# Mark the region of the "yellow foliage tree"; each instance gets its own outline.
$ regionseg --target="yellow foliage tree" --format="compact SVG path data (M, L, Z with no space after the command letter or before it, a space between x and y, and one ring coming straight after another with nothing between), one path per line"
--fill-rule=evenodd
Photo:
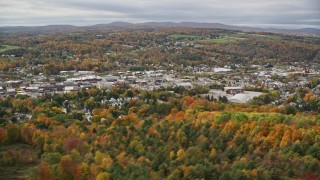
M97 176L96 180L110 180L110 176L109 173L105 172L102 173L101 173Z

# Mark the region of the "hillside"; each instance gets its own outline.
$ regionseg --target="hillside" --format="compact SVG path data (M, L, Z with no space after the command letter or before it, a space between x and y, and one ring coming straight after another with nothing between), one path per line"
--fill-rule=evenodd
M319 171L320 165L319 128L320 116L306 113L299 114L289 106L284 107L268 105L253 108L252 104L236 105L208 101L188 96L179 97L178 95L171 96L170 100L164 103L132 99L120 109L106 104L99 104L96 99L130 93L122 89L115 89L111 93L95 90L88 90L73 94L49 96L38 99L31 98L19 99L5 99L0 101L3 106L16 108L20 112L24 112L33 114L33 119L15 124L7 124L0 128L0 143L5 145L17 143L24 143L33 146L41 162L32 175L42 179L80 179L84 177L88 179L194 179L200 177L206 179L281 179L285 178L302 179L316 179L320 177ZM93 111L93 115L90 121L84 119L71 108L69 113L64 113L62 109L64 100L68 100L70 106L75 108L79 102L84 102L85 107ZM13 156L8 152L2 154L3 162L20 162L33 154L27 153ZM145 91L141 93L136 91L132 94L149 99L156 94L147 95ZM18 107L24 103L29 104L28 108ZM5 116L10 118L10 113Z
M156 28L154 27L160 28L158 27L164 28L173 27L196 28L204 28L217 29L234 30L246 32L266 32L299 35L320 36L320 29L311 28L299 29L282 29L258 28L241 26L237 26L227 25L219 23L209 23L187 22L176 23L174 22L151 22L139 23L117 22L113 22L108 24L100 24L89 26L83 26L61 25L35 26L31 26L25 27L21 26L13 27L15 26L9 27L0 27L0 32L58 32L62 32L77 31L82 30L93 29L101 27L142 27L149 27Z

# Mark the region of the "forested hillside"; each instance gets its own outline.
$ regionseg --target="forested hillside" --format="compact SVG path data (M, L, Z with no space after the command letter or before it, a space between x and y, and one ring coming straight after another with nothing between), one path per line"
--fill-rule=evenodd
M285 106L262 105L257 107L253 103L241 104L234 104L205 100L195 97L188 96L186 91L181 95L173 93L149 92L134 90L114 89L110 92L93 89L62 95L48 95L38 99L20 96L0 100L1 107L7 107L1 111L2 123L11 118L12 123L5 123L0 129L0 141L2 147L18 144L29 144L32 148L25 152L18 149L11 149L1 154L1 166L11 166L16 164L37 165L29 171L30 178L41 179L191 179L282 179L290 178L295 179L316 179L320 177L320 116L307 113L301 113L289 105ZM121 109L102 101L113 97L128 99ZM18 121L13 117L13 112L31 113L33 120ZM82 113L77 113L76 109L82 107L93 112L93 116L87 120ZM159 102L159 97L166 97L166 101Z

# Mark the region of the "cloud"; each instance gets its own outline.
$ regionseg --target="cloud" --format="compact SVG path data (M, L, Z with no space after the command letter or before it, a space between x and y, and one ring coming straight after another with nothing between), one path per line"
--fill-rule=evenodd
M165 21L181 22L184 21L207 22L214 22L235 25L244 25L266 27L313 27L320 28L320 0L270 0L266 1L256 0L196 0L165 0L159 1L143 0L79 0L11 0L0 2L0 26L17 25L36 25L59 24L90 25L101 23L109 23L115 21L139 22L154 21L160 22Z

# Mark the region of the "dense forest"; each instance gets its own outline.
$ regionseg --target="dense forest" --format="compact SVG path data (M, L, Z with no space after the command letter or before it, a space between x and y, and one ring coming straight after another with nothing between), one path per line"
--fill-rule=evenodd
M296 108L289 105L283 106L276 106L268 104L255 105L263 102L263 98L250 103L242 104L225 103L217 100L211 101L194 96L188 96L193 90L182 90L178 93L165 91L144 91L115 88L110 91L92 89L61 95L47 95L40 98L33 98L22 96L2 98L0 102L2 108L1 113L0 142L2 147L13 145L26 144L31 148L11 149L1 153L1 166L13 166L17 164L34 165L30 172L30 178L40 179L195 179L318 179L320 166L320 115L300 112ZM32 120L19 121L12 115L16 113L32 113ZM121 99L128 99L121 106L111 105L107 102L112 98ZM90 118L80 111L83 107L94 115ZM307 93L304 98L306 102L315 97Z

